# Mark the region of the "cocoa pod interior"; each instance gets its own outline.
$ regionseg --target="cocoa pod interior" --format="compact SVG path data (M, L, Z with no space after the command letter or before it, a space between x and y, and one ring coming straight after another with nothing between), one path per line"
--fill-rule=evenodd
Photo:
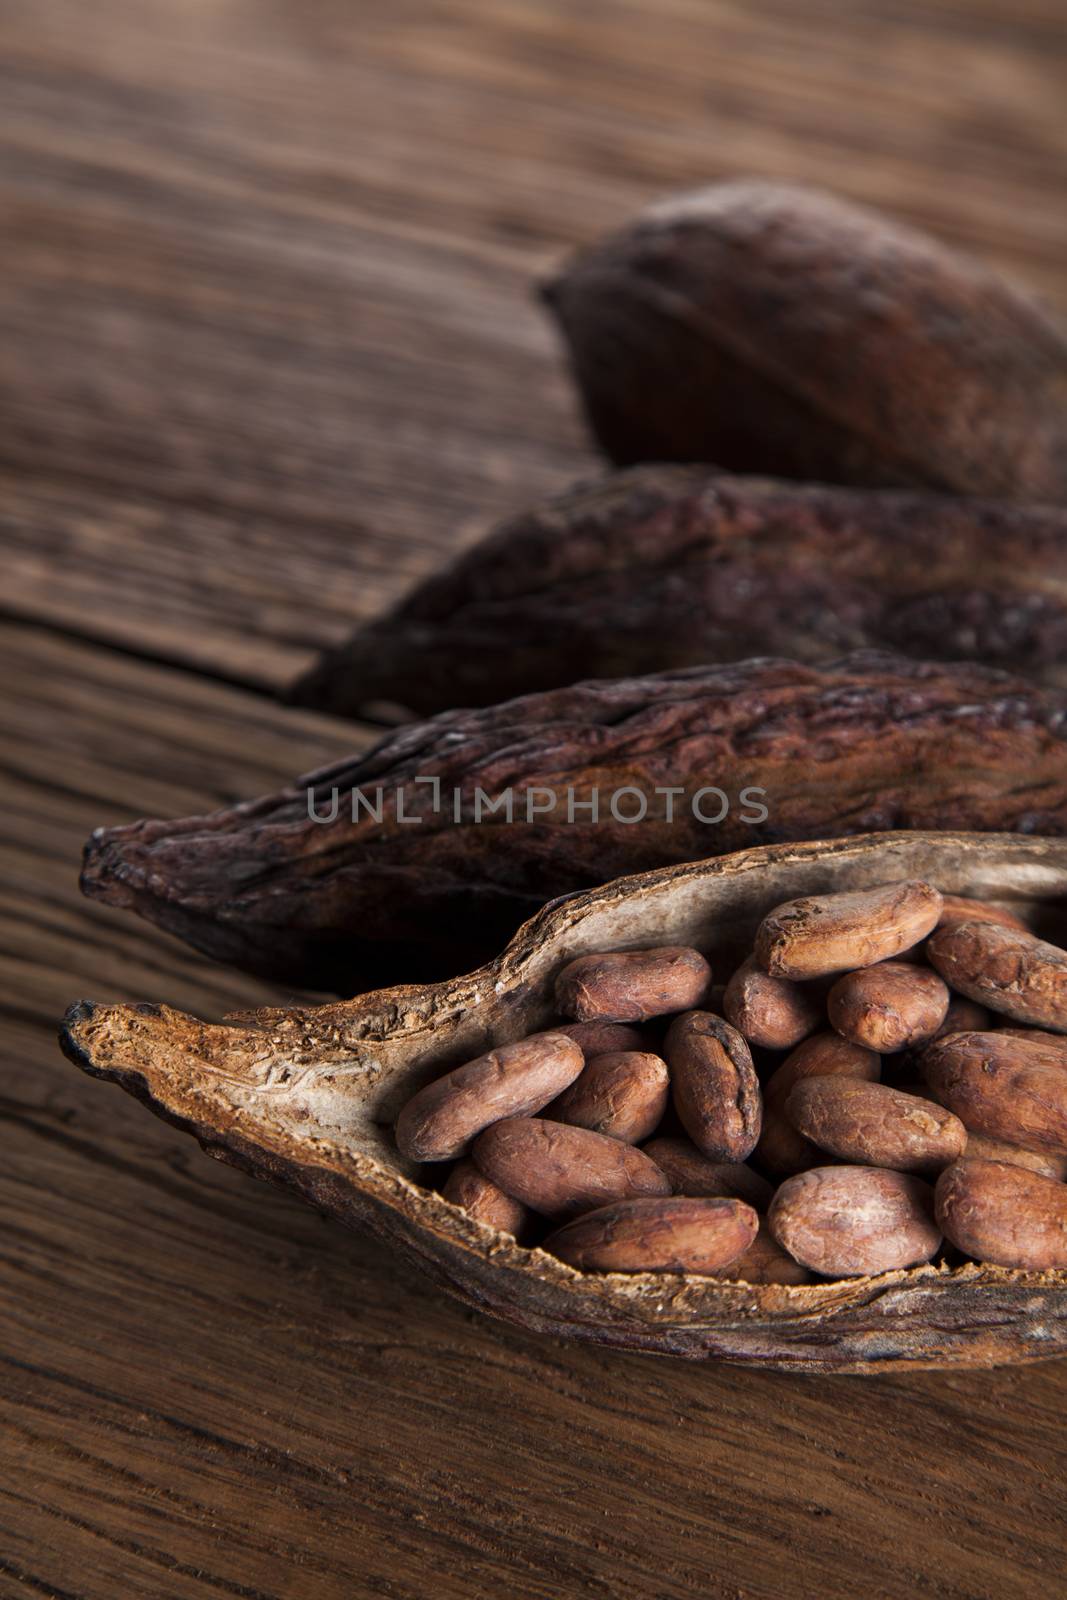
M389 1245L467 1303L535 1331L657 1353L805 1370L872 1372L906 1366L981 1366L1036 1359L1067 1351L1067 1272L1035 1272L976 1265L930 1265L840 1282L749 1284L683 1276L580 1274L540 1249L527 1249L475 1220L421 1182L422 1169L398 1156L391 1127L411 1093L451 1066L550 1026L557 1018L552 988L561 966L583 954L677 943L699 947L711 959L750 940L763 915L786 899L921 877L941 889L1002 903L1049 939L1067 936L1067 841L1009 835L896 833L771 846L619 880L543 909L488 966L451 982L395 988L326 1006L263 1010L212 1025L163 1007L78 1003L68 1014L61 1039L67 1054L86 1072L119 1083L164 1117L195 1135L209 1152L264 1178L290 1185L306 1199L346 1223L373 1228Z

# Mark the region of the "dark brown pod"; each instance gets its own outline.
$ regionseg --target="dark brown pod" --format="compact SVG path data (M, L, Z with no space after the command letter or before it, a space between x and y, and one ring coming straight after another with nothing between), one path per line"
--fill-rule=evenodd
M585 955L565 965L556 979L556 1002L564 1014L579 1021L635 1022L692 1008L705 999L713 978L708 963L698 951L687 947L669 946L646 950Z
M850 1041L884 1056L927 1042L939 1032L947 1014L951 997L945 982L934 972L899 961L886 961L840 977L831 988L827 997L827 1014L835 1030Z
M754 958L750 956L727 982L723 998L723 1014L751 1045L774 1050L790 1049L818 1028L825 1015L823 995L783 978L773 977L761 969Z
M475 1139L471 1156L480 1171L506 1193L538 1213L554 1218L572 1217L618 1200L670 1194L670 1182L650 1158L630 1145L588 1130L532 1118L513 1118L494 1123Z
M941 1243L941 1233L933 1218L933 1192L925 1182L907 1173L862 1166L837 1166L811 1169L788 1178L777 1191L768 1216L768 1226L779 1245L810 1270L832 1277L871 1276L931 1260Z
M949 1035L926 1048L922 1060L924 1075L938 1101L954 1112L969 1130L1030 1149L1067 1155L1067 1041L1062 1045L993 1033Z
M544 291L564 333L593 430L614 461L711 461L734 470L867 485L924 484L966 495L985 494L1051 501L1067 500L1067 342L1041 305L973 260L883 216L816 190L762 182L732 182L668 199L576 258Z
M1067 952L1028 933L984 921L970 921L940 929L928 943L928 958L947 983L964 995L1017 1022L1067 1033Z
M466 1158L456 1163L441 1190L443 1198L460 1207L476 1220L501 1232L508 1233L519 1240L525 1235L530 1218L527 1209L519 1202L506 1194L479 1171L472 1161Z
M435 572L389 614L362 624L350 641L325 655L292 691L299 701L351 716L383 700L421 715L564 687L576 681L695 667L759 654L817 661L850 648L889 648L918 659L974 660L1052 684L1067 685L1067 606L1061 576L1067 565L1067 513L1059 506L980 501L927 493L860 490L731 476L700 466L641 466L571 490L504 523L442 572Z
M840 1076L876 1082L880 1074L880 1059L877 1055L842 1038L835 1033L824 1032L803 1041L775 1071L763 1086L764 1108L762 1133L755 1152L758 1162L773 1173L793 1173L823 1162L824 1158L818 1148L797 1131L786 1113L786 1102L794 1085L809 1078L825 1076Z
M553 898L631 873L758 845L767 833L782 842L882 828L1008 830L1049 835L1067 830L1067 701L977 666L932 666L869 653L820 668L767 660L640 679L592 682L479 711L458 711L389 735L376 748L255 802L181 822L143 821L95 833L87 848L82 885L89 895L138 912L221 960L291 983L350 992L387 978L419 981L486 961L522 920ZM609 806L616 793L636 788L648 799L645 820L617 822ZM511 793L514 813L479 811L479 793L499 800ZM583 826L591 792L600 798L601 822ZM353 791L373 805L381 792L380 823L360 802L352 819ZM722 803L708 794L709 775L730 801L721 823ZM632 792L615 808L629 820L638 810ZM813 761L833 782L810 781ZM571 945L560 960L583 953Z
M956 1115L930 1100L874 1082L824 1077L798 1082L789 1093L785 1112L799 1132L825 1152L852 1163L934 1176L964 1153L968 1133Z
M578 1045L563 1036L552 1032L535 1035L486 1054L451 1071L421 1089L404 1106L396 1122L396 1142L402 1154L413 1161L430 1162L453 1159L463 1154L480 1131L500 1118L525 1116L542 1109L582 1072L584 1061Z
M624 1052L643 1051L647 1045L647 1040L637 1028L619 1023L593 1021L584 1023L567 1022L560 1024L552 1030L562 1033L579 1045L587 1062L600 1055Z
M741 1201L728 1199L695 1199L678 1197L667 1199L638 1199L610 1205L581 1217L551 1235L542 1247L577 1269L588 1272L715 1273L739 1258L757 1237L757 1214Z
M1011 1268L1022 1268L1045 1272L1067 1269L1067 1185L1007 1162L964 1159L944 1170L936 1187L937 1220L946 1237L961 1250L978 1261Z
M721 1018L706 1012L692 1011L677 1018L670 1026L663 1046L670 1073L672 1100L682 1125L698 1150L714 1161L741 1162L752 1152L760 1135L762 1102L760 1088L750 1052L742 1036Z
M667 1176L675 1194L691 1197L721 1197L741 1199L758 1211L765 1211L773 1195L773 1186L747 1164L740 1162L715 1162L705 1156L687 1139L657 1136L642 1147Z
M805 897L785 903L767 914L757 930L754 955L761 968L773 975L800 980L829 976L893 959L910 949L936 926L943 900L938 890L923 881L904 881L867 889Z
M668 1102L669 1080L666 1064L659 1056L645 1052L621 1052L596 1056L572 1084L545 1109L545 1119L588 1129L633 1145L648 1139L660 1123Z

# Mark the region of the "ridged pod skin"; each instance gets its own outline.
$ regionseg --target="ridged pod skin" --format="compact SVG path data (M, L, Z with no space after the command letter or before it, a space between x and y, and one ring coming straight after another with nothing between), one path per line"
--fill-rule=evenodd
M594 433L613 461L710 461L731 470L861 485L926 485L956 493L1061 502L1067 498L1067 341L1043 306L972 259L888 218L814 189L752 181L720 184L654 204L631 224L578 255L544 291L562 329Z

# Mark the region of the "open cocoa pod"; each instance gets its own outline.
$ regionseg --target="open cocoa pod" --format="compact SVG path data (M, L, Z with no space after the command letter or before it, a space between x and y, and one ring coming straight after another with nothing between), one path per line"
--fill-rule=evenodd
M765 912L789 898L922 877L945 891L1005 904L1045 937L1062 940L1067 922L1067 840L1001 835L899 832L828 842L775 845L631 877L556 901L524 925L501 956L471 975L436 985L399 987L316 1008L262 1010L210 1025L164 1007L79 1003L68 1013L61 1036L65 1051L84 1071L119 1083L165 1118L195 1135L210 1154L296 1189L305 1199L344 1222L371 1228L461 1300L531 1330L657 1353L806 1370L869 1372L898 1365L975 1366L1030 1360L1067 1351L1067 1273L939 1263L862 1278L797 1285L753 1285L696 1276L582 1274L538 1248L525 1248L467 1215L424 1184L427 1172L400 1157L391 1131L397 1113L413 1092L451 1066L549 1025L556 1018L552 984L561 966L582 954L676 943L696 946L721 965L739 960Z

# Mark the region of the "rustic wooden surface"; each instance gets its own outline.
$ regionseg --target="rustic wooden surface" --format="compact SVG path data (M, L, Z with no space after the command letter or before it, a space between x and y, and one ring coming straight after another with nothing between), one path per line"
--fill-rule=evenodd
M0 513L3 543L0 994L5 1014L0 1270L0 1598L64 1600L476 1596L938 1597L944 1600L1065 1594L1061 1419L1067 1394L1064 1363L984 1374L805 1381L598 1353L525 1336L462 1311L362 1240L214 1163L119 1092L85 1080L57 1056L52 1026L73 997L162 999L211 1016L270 995L263 986L212 967L146 926L81 902L74 886L80 843L94 823L197 809L256 792L369 736L367 731L275 707L262 695L499 514L594 468L551 336L527 292L534 274L659 191L740 170L826 182L978 248L1067 305L1062 11L1055 0L905 0L843 8L824 0L549 3L299 0L7 0L0 8Z

